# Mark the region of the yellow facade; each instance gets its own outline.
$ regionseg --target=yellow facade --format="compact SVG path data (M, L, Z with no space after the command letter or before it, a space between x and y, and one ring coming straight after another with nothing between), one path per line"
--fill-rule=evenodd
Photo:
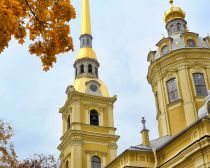
M116 128L114 126L113 110L114 104L117 99L116 96L111 97L105 84L98 77L98 72L99 64L95 53L92 47L92 41L90 17L89 0L82 0L82 24L80 40L80 50L77 56L74 64L75 72L75 80L72 86L69 86L66 91L67 97L66 103L60 110L63 122L63 135L61 138L61 143L58 147L61 153L60 156L62 168L147 168L205 168L210 167L210 90L210 59L210 36L203 38L196 33L188 31L187 24L185 20L185 12L179 7L175 7L172 0L170 2L172 6L165 12L164 17L168 33L168 37L164 37L156 44L157 50L148 52L148 60L149 64L147 79L152 88L156 103L159 138L152 140L149 139L149 130L147 130L144 118L142 120L143 128L141 132L142 138L142 144L130 147L117 157L117 143L119 136L115 135Z
M113 113L114 103L117 99L117 96L110 97L108 90L103 81L98 78L98 72L99 64L95 53L92 47L92 41L90 17L89 0L82 0L82 26L80 40L81 44L79 52L74 63L75 73L75 79L73 85L68 86L66 91L67 99L64 105L59 111L62 115L63 127L63 134L61 138L61 143L58 147L61 153L60 156L62 168L91 168L95 164L101 165L99 167L104 167L114 159L117 155L117 145L116 143L119 138L115 133L116 129L114 125Z
M101 160L101 164L103 167L115 158L117 154L116 152L117 148L116 142L119 137L115 135L115 131L113 119L113 104L116 100L116 97L101 97L78 92L79 91L72 90L69 94L68 98L65 105L60 110L62 115L63 123L63 135L61 139L62 143L60 144L58 148L61 152L60 159L61 157L62 167L65 167L68 160L69 164L69 168L91 168L91 158L94 156L98 156ZM99 111L99 126L90 125L90 120L89 116L92 109ZM68 128L68 116L70 116L71 122L70 128Z
M209 37L201 38L198 33L188 32L187 23L185 20L185 12L179 7L175 7L173 4L173 0L169 0L172 6L165 12L164 17L166 24L166 28L168 32L168 37L164 37L156 44L157 50L155 51L150 51L147 59L150 64L147 77L148 81L152 88L154 95L156 104L159 138L154 140L149 140L148 130L146 129L145 120L142 120L143 125L142 136L142 144L128 148L114 160L105 167L108 168L140 168L144 167L151 168L205 168L210 167L210 112L210 88L210 48Z

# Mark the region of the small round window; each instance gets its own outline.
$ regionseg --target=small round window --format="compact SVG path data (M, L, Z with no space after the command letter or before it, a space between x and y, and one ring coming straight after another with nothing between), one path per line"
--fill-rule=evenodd
M188 42L187 43L188 47L196 47L196 44L194 40L190 39L186 41Z
M161 55L165 55L169 53L169 46L168 45L164 45L166 46L162 47L161 53L163 54Z
M96 92L98 89L97 85L93 84L90 85L90 90L94 92Z

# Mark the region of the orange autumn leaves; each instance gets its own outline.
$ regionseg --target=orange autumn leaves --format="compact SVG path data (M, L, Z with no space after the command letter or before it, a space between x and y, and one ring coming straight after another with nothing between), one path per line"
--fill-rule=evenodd
M75 18L76 14L73 6L71 5L70 0L1 0L0 3L0 53L7 47L9 42L13 36L18 40L20 44L23 44L25 38L28 32L29 38L32 42L29 47L30 53L38 56L41 60L45 71L49 70L53 65L56 61L58 54L66 52L73 50L73 43L72 38L70 35L70 30L69 21Z
M4 123L0 118L0 167L3 168L12 167L16 167L17 165L17 157L15 153L13 145L10 141L10 140L13 135L13 131L10 125L6 123Z

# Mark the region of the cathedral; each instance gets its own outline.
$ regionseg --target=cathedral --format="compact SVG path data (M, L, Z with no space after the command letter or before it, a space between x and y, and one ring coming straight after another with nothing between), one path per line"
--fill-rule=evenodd
M163 38L156 45L156 50L149 52L147 59L149 65L147 79L152 88L154 95L156 106L159 137L152 141L149 136L149 131L146 126L146 121L142 117L142 144L131 146L117 156L117 142L120 137L115 134L114 117L113 119L114 104L117 99L117 96L110 96L107 88L103 81L99 79L99 62L92 46L92 40L90 12L89 0L82 0L82 13L80 43L80 48L73 66L75 70L75 79L72 85L68 86L66 90L67 99L64 105L59 111L62 115L63 127L63 133L59 147L62 168L174 168L205 168L210 167L210 93L210 59L210 37L200 37L198 33L192 32L188 30L185 12L179 7L174 6L173 0L170 0L171 7L163 14L168 36Z

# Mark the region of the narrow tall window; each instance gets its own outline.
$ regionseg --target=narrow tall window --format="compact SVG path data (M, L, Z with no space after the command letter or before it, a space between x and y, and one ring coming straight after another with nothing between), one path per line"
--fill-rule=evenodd
M84 64L80 65L80 73L84 73L84 65L82 65Z
M71 123L70 116L69 114L67 121L67 128L70 129Z
M193 76L195 87L196 92L196 96L207 96L207 91L205 83L204 76L202 73L194 73Z
M179 23L177 23L177 31L181 31L181 24Z
M91 73L92 73L92 65L90 63L88 66L88 72Z
M90 125L100 126L99 125L99 116L97 111L95 110L91 110L90 113Z
M94 155L91 159L91 168L101 168L101 162L99 157L95 156Z
M178 91L176 83L176 79L174 78L172 79L171 79L167 81L167 89L168 93L169 103L174 102L174 101L178 100Z
M171 34L175 33L174 32L174 26L172 24L170 27Z
M69 168L69 161L66 161L66 163L65 168Z

